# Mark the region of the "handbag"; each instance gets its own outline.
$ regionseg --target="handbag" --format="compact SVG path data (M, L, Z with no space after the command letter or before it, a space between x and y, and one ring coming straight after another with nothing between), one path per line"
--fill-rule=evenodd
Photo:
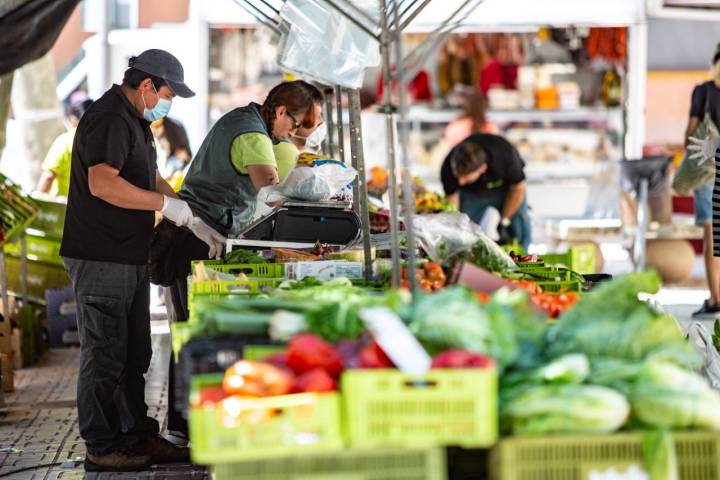
M178 227L164 219L154 229L150 250L148 270L151 283L162 286L168 287L172 285L179 279L185 279L190 273L192 260L208 260L208 246L194 235L190 230Z
M686 149L682 161L674 175L672 186L675 191L681 194L686 195L715 178L715 163L714 159L699 158L691 158L692 152ZM710 135L711 131L718 135L718 128L713 121L710 115L709 102L710 94L706 91L705 113L703 119L693 133L694 137L703 139Z

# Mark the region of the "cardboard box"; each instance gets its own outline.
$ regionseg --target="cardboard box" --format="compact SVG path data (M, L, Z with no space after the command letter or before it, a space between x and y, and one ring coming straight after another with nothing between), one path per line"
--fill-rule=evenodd
M13 366L15 370L20 370L23 366L22 343L22 331L18 328L14 328L12 332L11 340L12 346L12 356Z
M285 278L292 280L300 280L307 277L314 278L325 281L340 277L344 277L350 279L363 279L363 265L359 262L354 262L334 260L330 261L298 262L285 263Z
M2 390L5 392L12 392L14 389L14 373L12 355L4 353L0 355L0 364L2 369L1 373L2 377Z

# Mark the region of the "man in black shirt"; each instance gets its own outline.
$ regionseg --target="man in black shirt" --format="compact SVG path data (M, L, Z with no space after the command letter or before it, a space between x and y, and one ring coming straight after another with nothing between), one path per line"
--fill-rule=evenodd
M179 226L193 226L194 218L189 206L177 196L157 171L155 146L149 122L167 115L174 96L189 97L195 95L184 83L182 66L174 56L162 50L149 50L130 60L122 85L115 85L90 107L79 123L73 144L70 185L63 239L60 252L72 281L77 304L81 354L77 401L80 434L86 442L87 452L85 467L87 471L141 470L153 464L188 460L188 449L175 447L158 435L158 422L148 416L144 397L145 379L152 354L150 332L148 258L154 223L154 211L162 211L165 217Z
M531 228L525 196L526 186L524 163L516 149L504 138L490 134L478 133L470 136L451 151L441 167L441 178L447 199L478 224L489 207L493 207L499 211L502 219L497 227L501 243L505 243L514 237L526 250L531 240Z

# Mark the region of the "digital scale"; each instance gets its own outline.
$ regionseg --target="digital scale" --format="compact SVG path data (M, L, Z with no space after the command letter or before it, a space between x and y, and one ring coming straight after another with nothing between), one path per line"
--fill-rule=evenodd
M281 246L278 244L308 245L313 246L316 242L333 245L349 245L356 242L361 236L361 223L359 217L351 208L351 203L288 201L252 223L242 232L241 239L227 242L237 246L265 243L270 246ZM295 246L290 248L303 248Z

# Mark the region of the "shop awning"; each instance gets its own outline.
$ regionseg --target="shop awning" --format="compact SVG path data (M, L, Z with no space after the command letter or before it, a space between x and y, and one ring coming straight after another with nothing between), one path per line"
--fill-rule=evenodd
M7 0L0 3L0 69L0 75L10 72L29 62L41 57L50 50L77 4L80 0L54 0L50 3L46 0Z

